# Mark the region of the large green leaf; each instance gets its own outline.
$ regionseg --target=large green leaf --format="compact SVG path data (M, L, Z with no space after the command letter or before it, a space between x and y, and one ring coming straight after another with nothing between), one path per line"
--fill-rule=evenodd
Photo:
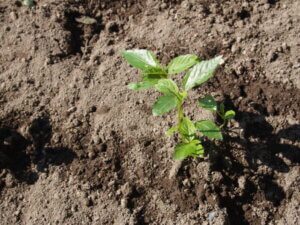
M161 96L153 106L152 111L152 112L155 117L157 115L161 115L165 113L170 111L175 108L178 102L178 99L174 96Z
M153 53L147 50L141 49L137 49L133 50L127 50L122 52L122 54L129 64L139 69L140 69L146 73L157 74L162 74L166 73L162 70L160 65Z
M179 143L175 148L175 150L173 156L176 160L181 160L189 156L194 156L192 157L201 156L204 154L204 149L199 140L194 140L188 143Z
M182 122L181 120L180 127L179 126L178 130L183 137L189 141L192 141L194 139L195 135L196 128L195 127L194 123L186 117L183 117Z
M203 108L207 110L213 111L217 111L217 103L211 95L207 94L204 98L200 99L199 100L199 105Z
M195 55L189 54L185 55L179 56L175 58L171 61L167 67L168 70L168 74L175 74L183 71L189 68L201 60Z
M130 83L127 87L132 90L145 90L152 87L156 84L157 84L160 79L164 78L164 76L163 75L155 74L145 74L143 77L141 82L134 83Z
M216 125L216 124L209 120L202 120L204 121L200 121L195 124L196 128L204 135L210 138L218 139L222 140L223 139L222 134L220 130Z
M219 56L212 59L198 63L190 69L184 78L183 85L184 90L186 91L208 80L213 74L217 67L222 61L222 56Z
M233 119L235 116L235 111L231 110L227 111L226 111L225 115L225 119L229 120L227 119Z
M158 82L155 86L156 89L161 92L167 95L170 95L179 96L179 90L176 83L170 79L162 79L158 81Z

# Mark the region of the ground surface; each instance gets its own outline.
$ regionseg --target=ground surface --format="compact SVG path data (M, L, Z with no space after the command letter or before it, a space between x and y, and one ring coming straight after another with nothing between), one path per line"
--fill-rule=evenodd
M1 0L0 5L0 219L0 225L93 224L135 225L152 224L163 225L212 224L216 225L263 224L285 225L300 224L300 156L300 25L300 2L296 0L210 0L168 0L162 1L148 0L106 1L94 0L38 0L32 9L21 6L21 1ZM182 54L193 53L205 59L223 54L225 62L209 82L192 90L183 110L195 119L215 118L194 104L198 98L210 93L237 112L236 119L230 123L224 141L210 150L207 160L189 159L177 164L172 158L173 148L176 144L176 137L167 138L163 133L175 123L175 113L156 118L151 115L151 107L158 95L155 91L134 92L127 89L125 84L139 80L140 75L136 69L129 67L120 54L121 49L146 48L152 50L166 64L172 57ZM95 25L80 24L74 19L86 15L98 19Z

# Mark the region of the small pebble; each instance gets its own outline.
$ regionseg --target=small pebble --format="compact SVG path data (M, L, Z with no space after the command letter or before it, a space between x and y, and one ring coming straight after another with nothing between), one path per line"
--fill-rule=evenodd
M88 158L90 159L94 159L96 155L94 151L90 151L88 154Z
M11 188L15 186L15 184L14 177L10 174L9 173L6 175L5 182L6 187Z
M73 205L71 208L72 213L73 212L77 212L78 210L78 205Z
M270 8L270 4L265 4L264 7L265 10L269 10Z
M160 6L161 9L166 9L168 7L166 3L162 3Z
M233 45L231 48L231 52L234 53L236 53L240 51L240 47L236 45Z
M14 12L12 12L9 14L11 19L14 20L16 20L18 17L16 13Z
M186 180L182 180L184 181L182 182L184 186L190 186L190 183L188 179L184 179Z
M121 193L125 196L127 197L128 196L132 193L132 189L129 183L128 182L124 184L120 189Z
M283 50L284 51L288 50L287 42L286 44L285 42L281 44L283 45L281 46Z
M123 198L122 200L121 198L121 206L122 208L126 208L128 203L128 202L127 198Z
M246 184L246 180L244 176L240 176L242 177L239 177L238 182L239 188L243 190L245 189Z

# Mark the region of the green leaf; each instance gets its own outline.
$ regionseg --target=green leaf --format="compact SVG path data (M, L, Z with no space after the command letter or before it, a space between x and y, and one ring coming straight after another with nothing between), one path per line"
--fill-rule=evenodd
M34 1L32 0L24 0L22 3L23 5L29 7L30 8L34 6Z
M192 141L195 137L195 133L196 129L194 124L191 120L186 117L183 117L182 122L181 120L180 127L179 126L178 130L182 136L186 138L188 141Z
M207 94L204 98L200 99L199 100L199 105L203 108L207 110L213 111L217 111L217 103L211 95Z
M166 133L167 136L171 136L174 132L178 130L178 129L177 125L176 127L173 127L169 129Z
M195 140L188 143L179 143L175 148L175 150L173 156L176 160L181 160L189 156L194 156L192 157L201 156L204 154L204 149L199 140Z
M152 87L156 84L157 84L160 79L164 78L164 76L163 75L153 74L145 74L143 77L141 82L135 83L130 83L127 87L132 90L145 90Z
M141 82L133 83L128 84L127 87L129 89L138 91L139 90L145 90L152 87L153 86L155 85L150 82L144 81Z
M167 67L168 73L169 74L174 74L179 73L189 68L201 60L195 55L188 54L186 55L179 56L175 58L171 61Z
M166 76L158 74L144 74L142 80L144 81L148 81L154 84L157 84L159 80L165 78Z
M162 70L158 61L152 52L142 49L137 49L135 50L127 50L122 52L122 54L129 64L139 69L140 69L146 73L157 74L164 74L166 73Z
M217 67L222 61L222 56L219 56L212 59L198 63L193 67L191 68L184 78L183 83L183 87L186 91L198 85L203 83L209 79L213 74Z
M196 123L196 128L204 135L210 138L218 139L222 140L223 139L222 134L219 128L213 122L208 120L203 120L205 121L200 121Z
M152 112L154 116L159 115L161 115L165 113L170 111L175 108L178 102L178 99L174 96L161 96L153 106Z
M235 111L231 110L227 111L226 111L225 115L225 119L229 120L227 119L233 119L235 116Z
M176 83L170 79L163 79L159 80L155 87L157 90L167 95L170 95L179 96L179 90Z

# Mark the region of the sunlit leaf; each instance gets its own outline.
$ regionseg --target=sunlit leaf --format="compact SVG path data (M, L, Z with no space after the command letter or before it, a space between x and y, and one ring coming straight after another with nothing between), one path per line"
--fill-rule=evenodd
M162 79L158 81L158 82L155 86L156 89L161 92L167 95L171 95L178 96L179 94L179 90L176 83L170 79Z
M207 120L202 120L204 121L200 121L195 124L196 128L204 135L210 138L218 139L222 140L223 139L222 134L220 130L216 125L216 124L211 121Z
M199 140L194 140L188 143L179 143L175 148L175 150L173 156L176 160L181 160L189 156L194 156L192 157L201 156L204 154L204 149Z
M166 73L162 70L160 65L153 53L147 50L141 49L138 49L134 50L127 50L122 52L122 54L129 64L139 69L140 69L146 73L153 74L162 74Z
M32 0L24 0L22 3L23 5L29 7L30 8L34 6L34 1Z
M212 96L207 94L204 98L200 99L199 100L199 105L203 108L207 110L213 111L217 111L217 103Z
M203 83L209 79L213 74L217 67L222 61L222 56L219 56L212 59L198 63L190 69L184 78L183 85L184 90L188 90L198 85Z
M131 83L127 85L128 90L129 89L138 91L139 90L145 90L152 87L154 84L150 82L144 81L141 82Z
M145 74L143 77L141 82L134 83L130 83L127 87L132 90L145 90L152 87L156 84L157 84L159 80L164 78L164 76L156 74Z
M155 117L157 115L161 115L165 113L170 111L175 108L178 102L178 99L174 96L161 96L153 106L152 111L152 112Z
M225 115L225 119L228 119L226 120L231 119L235 117L235 112L232 110L228 110L230 111L226 111Z
M178 129L177 125L176 127L173 127L169 129L166 133L167 136L171 136L174 132L178 130Z
M168 70L168 74L175 74L183 71L189 68L201 60L195 55L189 54L185 55L179 56L173 59L169 64L167 68Z
M182 136L186 138L186 139L190 141L194 139L195 135L196 128L195 127L194 123L186 117L183 117L182 122L181 120L180 127L179 126L178 130Z

